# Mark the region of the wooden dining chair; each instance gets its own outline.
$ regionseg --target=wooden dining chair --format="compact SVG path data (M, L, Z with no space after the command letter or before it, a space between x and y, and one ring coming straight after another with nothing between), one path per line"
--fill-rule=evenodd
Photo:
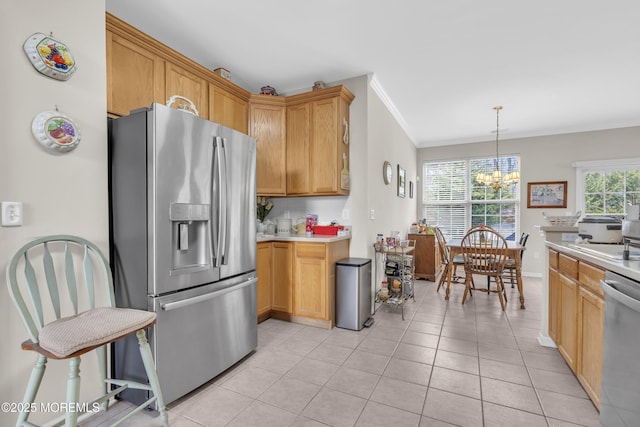
M439 292L439 290L443 285L446 280L447 282L447 290L446 294L449 295L450 283L448 280L450 268L452 270L452 278L456 283L460 279L456 274L458 266L464 266L464 261L461 254L456 255L451 259L449 247L448 249L446 239L439 226L434 228L436 238L442 266L443 264L443 269L438 283L436 291Z
M508 280L511 285L511 288L514 288L515 284L517 284L517 275L520 273L517 271L516 260L512 258L508 258L505 263L505 277L508 271ZM529 237L529 233L522 233L520 238L518 242L520 246L525 247ZM522 259L525 252L523 248L520 252L520 261L522 264Z
M502 277L507 256L507 241L498 233L492 229L484 227L478 227L468 231L462 240L461 245L465 271L465 290L463 295L462 304L466 301L466 297L471 291L473 283L472 280L473 275L477 275L486 276L494 279L496 283L496 289L473 287L474 290L497 293L503 311L504 310L506 294L504 288Z
M64 425L69 427L77 425L79 415L97 408L108 410L109 400L128 387L153 391L153 396L135 409L124 414L123 420L155 403L158 408L162 425L168 426L168 418L150 348L144 331L156 322L156 313L115 307L115 300L112 276L107 260L96 245L82 238L66 235L55 235L36 239L22 246L11 259L7 268L7 283L10 295L26 328L29 339L22 343L22 349L35 352L37 356L26 390L16 426L35 425L27 421L45 371L48 359L69 361L69 372L66 383L66 411ZM107 378L107 344L136 333L142 358L149 384ZM81 356L93 350L97 351L102 396L85 403L79 402ZM20 270L25 274L19 275Z
M503 282L505 277L511 285L511 288L514 288L517 283L518 276L519 272L517 268L516 261L514 258L508 257L505 263L505 270L503 276ZM529 236L529 234L523 232L520 237L518 243L520 246L525 247ZM520 252L520 259L521 263L524 253L524 248ZM490 287L491 277L487 277L487 283L489 289Z

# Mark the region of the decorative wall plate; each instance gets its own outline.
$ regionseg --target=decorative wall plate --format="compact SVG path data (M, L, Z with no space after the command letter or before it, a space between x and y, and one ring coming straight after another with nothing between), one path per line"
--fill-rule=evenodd
M66 115L57 111L47 111L39 114L32 120L32 133L35 139L46 148L58 152L67 152L73 150L77 146L80 141L80 133L76 124Z
M23 46L25 52L35 69L42 74L51 78L64 81L68 80L75 71L76 67L76 63L70 50L66 45L50 36L40 33L35 33L26 40Z

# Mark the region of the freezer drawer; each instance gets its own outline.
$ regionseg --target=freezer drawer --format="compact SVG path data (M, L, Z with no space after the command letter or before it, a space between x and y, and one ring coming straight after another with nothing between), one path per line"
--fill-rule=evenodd
M253 351L257 347L256 284L255 272L242 278L181 292L164 297L151 299L150 303L158 315L156 324L151 330L149 340L153 352L161 388L166 403L172 402L212 379ZM115 348L115 366L117 378L131 378L144 383L147 381L142 362L138 356L137 340L133 339ZM128 390L120 397L133 402L142 402L149 397L145 391Z

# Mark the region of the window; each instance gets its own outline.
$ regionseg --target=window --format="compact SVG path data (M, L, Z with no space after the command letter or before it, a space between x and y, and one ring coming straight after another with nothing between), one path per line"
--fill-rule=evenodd
M497 190L476 182L475 178L481 171L491 171L494 167L495 159L482 158L445 161L425 162L423 166L423 216L430 224L439 226L447 238L462 238L468 229L473 226L484 224L493 227L508 240L515 240L519 229L519 184L514 184ZM519 156L510 156L499 158L500 169L505 173L519 167Z
M577 168L576 200L579 210L588 215L624 215L626 211L626 206L640 200L640 159L623 159L592 162L578 162L573 165Z

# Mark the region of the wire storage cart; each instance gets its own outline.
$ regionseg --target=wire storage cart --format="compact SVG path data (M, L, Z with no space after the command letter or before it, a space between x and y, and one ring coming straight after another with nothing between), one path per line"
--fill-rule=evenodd
M415 239L401 246L391 247L378 244L374 245L376 266L375 271L375 303L374 314L380 307L384 305L400 307L402 315L404 321L404 304L411 297L415 302L414 289L415 282L414 269L414 259L413 252L415 248ZM383 266L383 274L380 273L380 266Z

